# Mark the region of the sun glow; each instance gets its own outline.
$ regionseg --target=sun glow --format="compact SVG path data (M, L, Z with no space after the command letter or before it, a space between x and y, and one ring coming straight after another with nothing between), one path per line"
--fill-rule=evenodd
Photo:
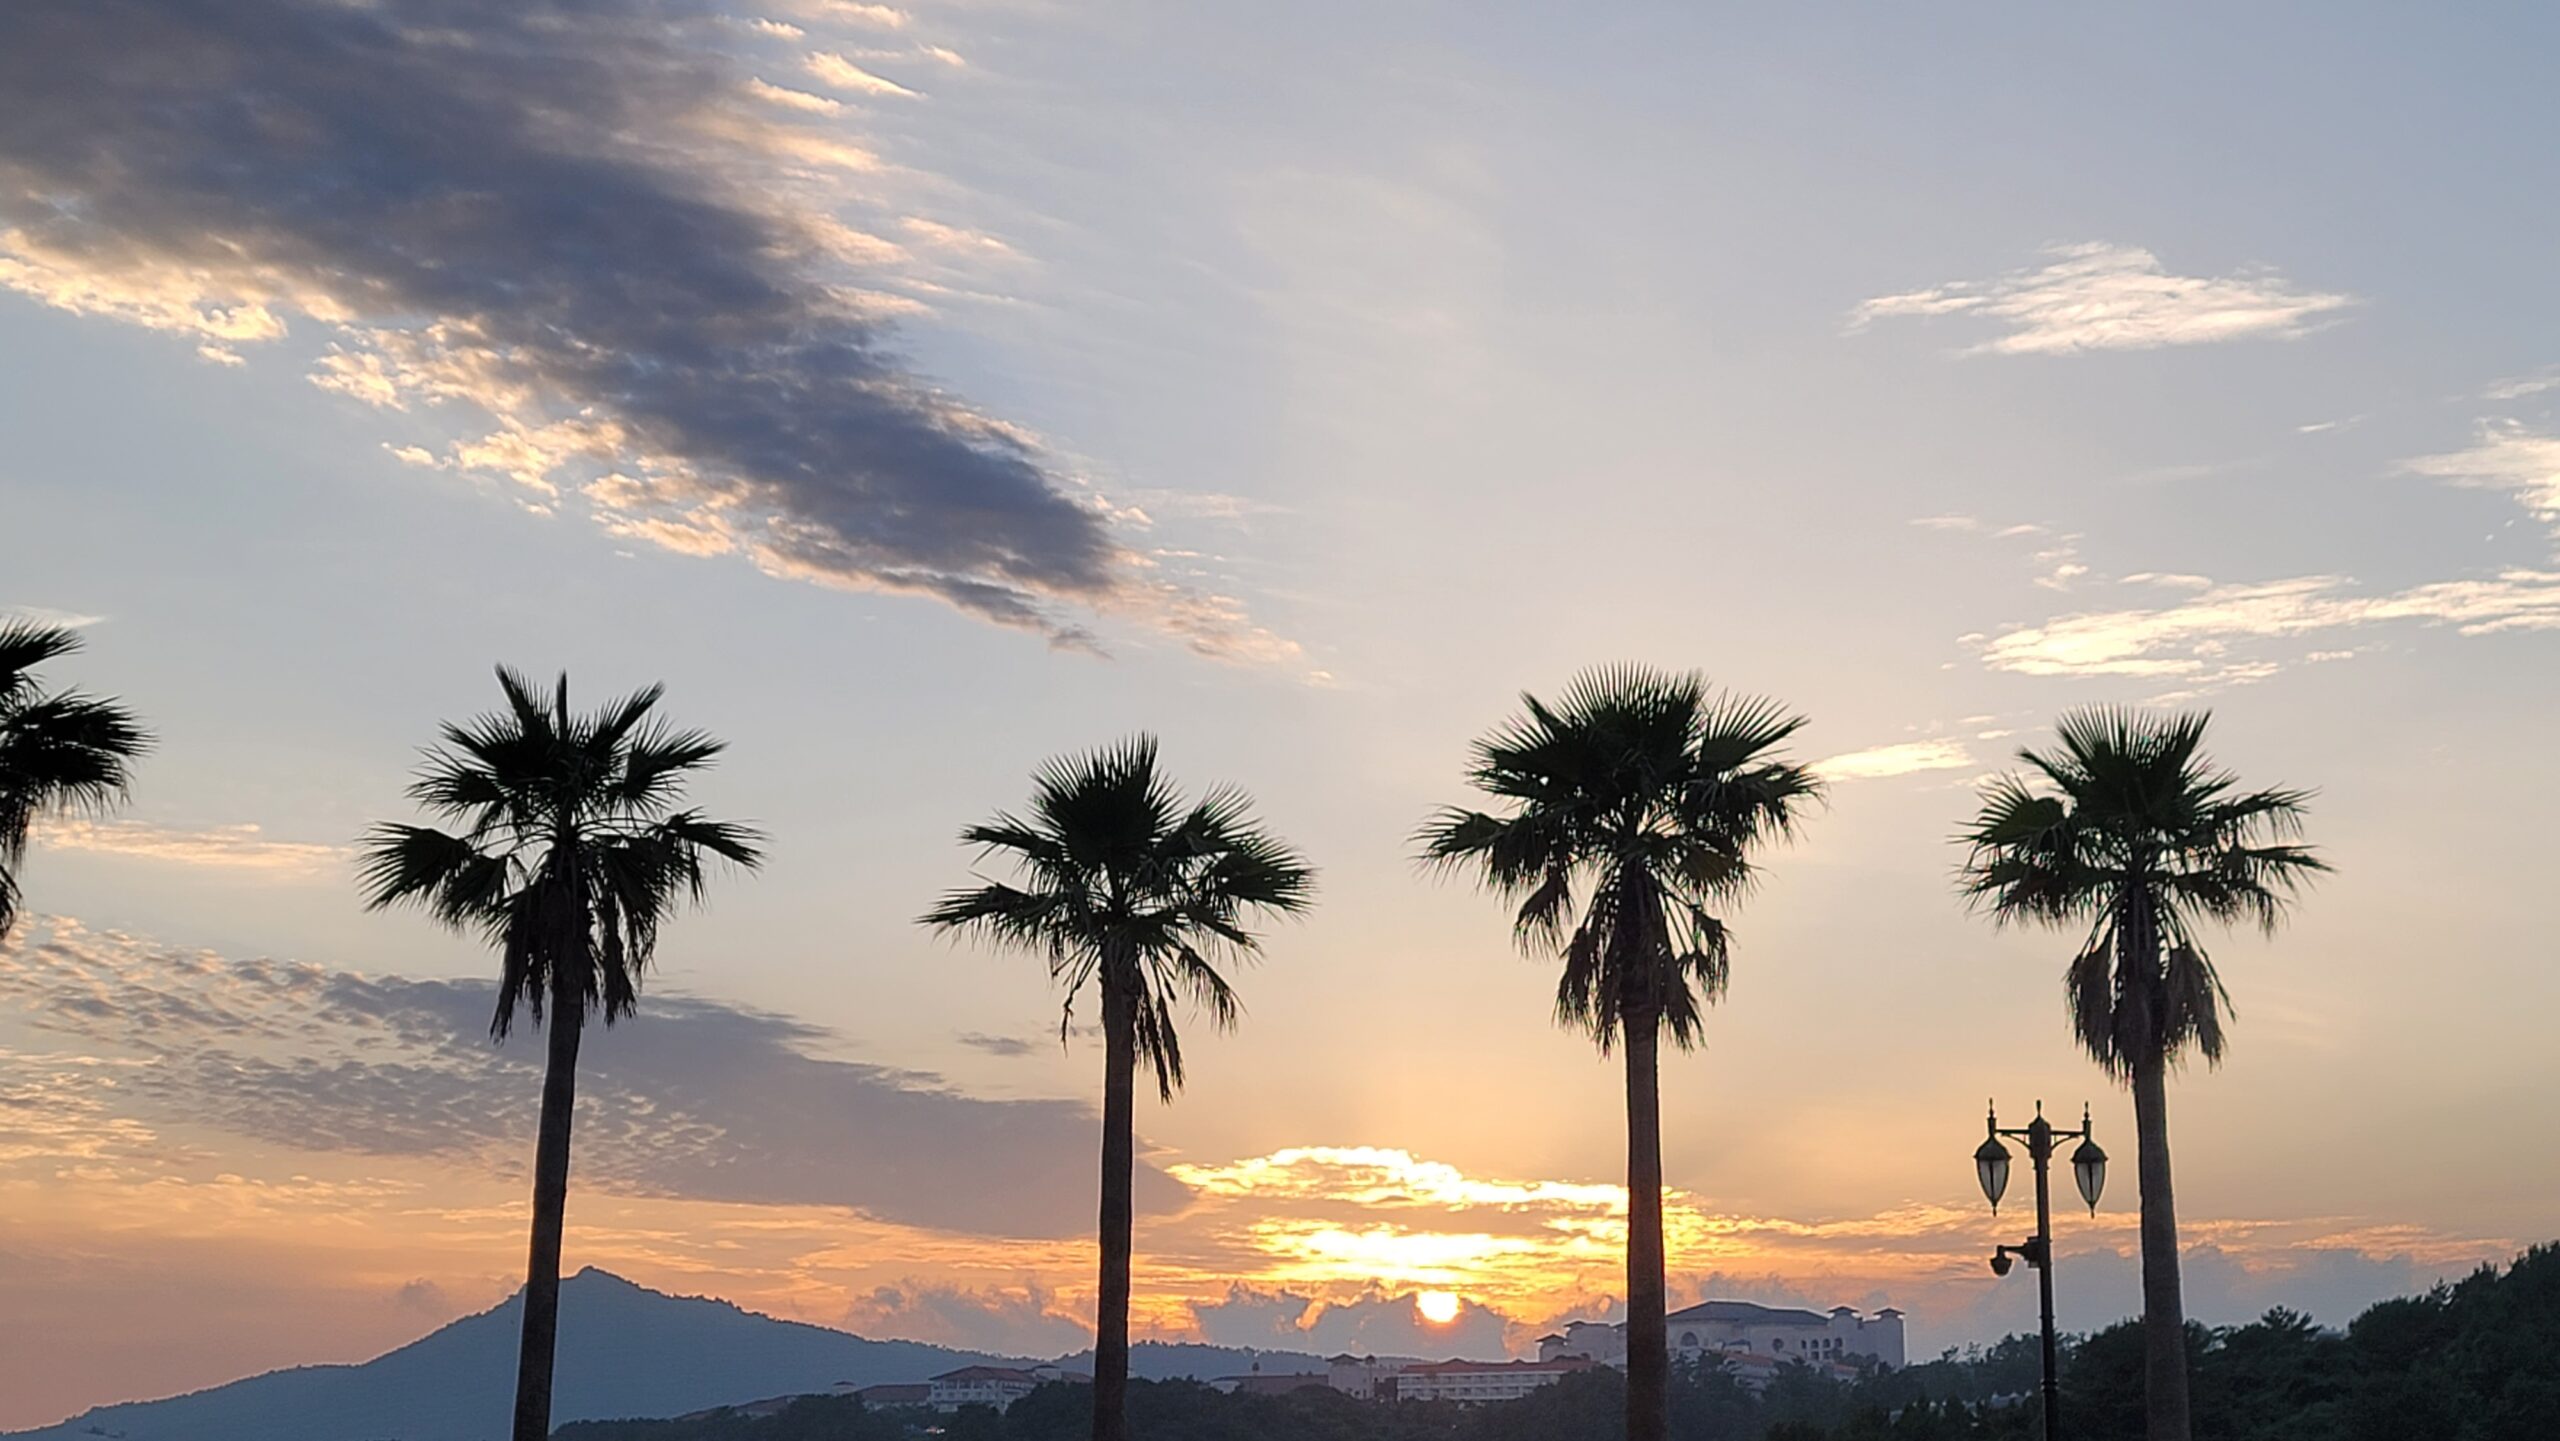
M1455 1293L1444 1291L1428 1291L1417 1294L1415 1302L1416 1310L1425 1321L1435 1325L1445 1325L1457 1319L1461 1306L1460 1298Z

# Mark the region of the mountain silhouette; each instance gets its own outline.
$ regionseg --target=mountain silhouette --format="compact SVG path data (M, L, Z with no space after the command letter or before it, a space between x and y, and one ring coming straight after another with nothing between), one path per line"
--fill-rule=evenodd
M1032 1361L903 1340L873 1340L830 1328L768 1317L715 1298L669 1296L591 1266L563 1282L553 1421L666 1417L777 1396L831 1391L839 1381L859 1386L916 1381L969 1364L1031 1365ZM509 1432L520 1323L520 1295L362 1364L291 1367L173 1398L100 1406L52 1427L0 1434L0 1441L495 1441ZM1268 1373L1323 1370L1314 1355L1142 1341L1131 1349L1131 1374L1149 1379L1219 1377L1259 1367ZM1090 1369L1088 1352L1060 1359L1074 1369Z
M828 1328L766 1317L717 1299L667 1296L591 1267L563 1281L554 1424L573 1420L665 1416L785 1394L829 1391L839 1380L861 1385L919 1380L962 1365L1007 1359L903 1340L875 1341ZM508 1434L520 1323L520 1295L362 1364L295 1367L168 1399L100 1406L56 1426L9 1434L16 1441L492 1441Z

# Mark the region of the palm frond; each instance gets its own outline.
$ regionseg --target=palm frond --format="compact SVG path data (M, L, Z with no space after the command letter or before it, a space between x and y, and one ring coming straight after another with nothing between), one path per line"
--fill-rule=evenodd
M1758 850L1792 835L1823 789L1817 776L1779 753L1806 721L1772 700L1712 691L1699 675L1617 664L1576 675L1552 705L1534 694L1522 697L1523 710L1475 743L1468 779L1502 805L1492 813L1452 807L1431 818L1417 835L1421 863L1436 870L1465 869L1499 894L1521 898L1514 931L1526 948L1552 950L1561 964L1555 998L1559 1022L1587 1031L1606 1052L1630 1025L1658 1026L1684 1046L1699 1040L1703 1007L1722 993L1731 955L1725 932L1709 907L1734 901L1751 887Z
M545 694L525 674L500 666L501 711L440 726L440 742L424 753L408 792L421 808L459 831L387 823L369 830L360 853L359 883L371 909L413 904L450 928L480 931L501 954L501 977L491 1032L503 1040L521 1005L539 1021L553 1004L598 1011L609 1025L634 1007L665 921L681 906L703 901L711 871L721 864L752 871L762 860L762 836L753 827L677 807L685 779L719 752L722 744L702 732L669 728L653 718L663 690L653 685L584 716L573 711L565 672Z
M1314 876L1304 860L1255 822L1249 797L1220 787L1187 803L1159 770L1156 742L1143 735L1086 754L1053 758L1034 773L1032 802L1022 816L1003 812L960 833L983 860L1006 866L1012 877L949 892L918 920L947 935L966 935L1045 957L1069 1017L1084 986L1099 984L1106 1010L1128 1006L1139 1062L1152 1067L1168 1100L1183 1082L1176 1008L1191 1004L1223 1029L1240 1015L1240 1002L1216 961L1249 958L1260 949L1255 924L1299 915L1311 904Z
M2194 933L2200 921L2275 929L2309 880L2330 868L2314 850L2298 842L2311 793L2288 788L2240 792L2235 778L2204 755L2209 719L2204 712L2164 715L2119 707L2068 712L2056 725L2057 747L2019 752L2042 786L2008 775L1986 787L1981 814L1957 840L1968 848L1958 887L1997 919L2090 926L2090 937L2065 972L2073 1031L2102 1066L2121 1078L2143 1064L2173 1064L2189 1049L2216 1063L2223 1053L2230 998Z
M77 653L85 642L76 630L65 626L18 619L0 620L0 705L32 693L36 684L31 673L39 665Z
M102 812L122 801L130 790L133 762L149 750L153 740L123 705L74 691L28 701L0 712L0 808L28 816ZM13 865L22 857L23 836L0 836L0 853Z

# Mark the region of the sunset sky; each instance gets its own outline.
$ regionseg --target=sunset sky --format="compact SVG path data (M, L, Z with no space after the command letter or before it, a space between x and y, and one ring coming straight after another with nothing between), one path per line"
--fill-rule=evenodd
M1738 914L1732 994L1663 1079L1673 1295L1905 1308L1916 1356L2032 1325L2033 1283L1982 1264L2025 1223L1986 1211L1968 1164L1989 1096L2011 1122L2083 1105L2120 1163L2100 1213L2059 1217L2063 1323L2101 1325L2135 1311L2131 1104L2070 1043L2059 981L2072 937L1994 930L1955 898L1953 835L1980 780L2080 703L2210 705L2217 755L2253 783L2313 786L2312 838L2336 866L2284 932L2215 946L2237 1006L2230 1061L2171 1092L2191 1314L2221 1324L2285 1302L2329 1321L2560 1232L2560 972L2547 913L2560 799L2560 191L2548 183L2560 17L2541 7L1782 7L625 0L21 0L0 8L0 608L80 626L88 648L46 676L127 699L160 736L124 812L43 829L23 874L32 915L0 957L0 1428L301 1362L361 1360L505 1296L520 1282L539 1039L490 1046L491 957L415 916L362 911L349 857L441 720L489 708L494 662L570 674L590 700L664 680L669 714L732 742L696 798L770 832L771 862L671 927L639 1019L589 1040L566 1263L860 1332L1054 1355L1089 1337L1098 1046L1070 1037L1037 962L935 942L912 919L971 870L957 828L1020 799L1043 758L1151 729L1178 777L1240 785L1321 871L1318 907L1241 976L1242 1030L1193 1033L1188 1091L1140 1112L1139 1329L1240 1345L1496 1356L1618 1292L1620 1075L1550 1017L1552 968L1518 954L1497 901L1414 868L1413 829L1461 789L1466 742L1586 664L1642 659L1793 705L1831 798ZM1454 1322L1418 1318L1421 1291L1463 1298Z

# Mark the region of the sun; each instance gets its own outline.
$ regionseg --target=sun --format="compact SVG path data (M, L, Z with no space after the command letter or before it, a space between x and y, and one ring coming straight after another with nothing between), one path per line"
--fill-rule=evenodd
M1461 1310L1461 1300L1456 1294L1445 1291L1428 1291L1417 1294L1415 1301L1416 1310L1424 1320L1435 1325L1445 1325L1455 1320Z

